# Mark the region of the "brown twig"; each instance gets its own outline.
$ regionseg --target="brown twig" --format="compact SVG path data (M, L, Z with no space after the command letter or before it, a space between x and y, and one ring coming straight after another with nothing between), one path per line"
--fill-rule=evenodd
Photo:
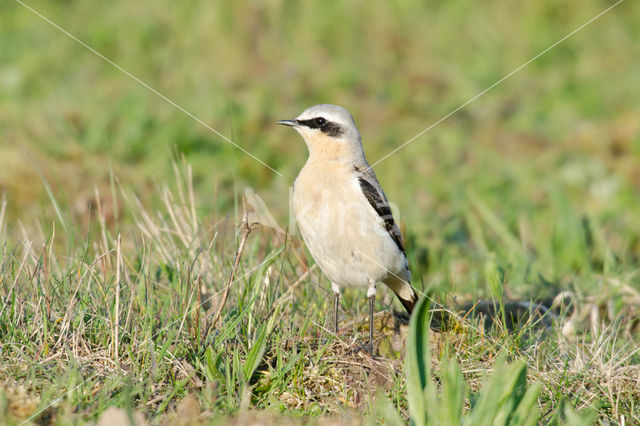
M248 236L252 229L248 221L248 215L245 209L240 227L242 228L242 233L238 249L236 253L232 269L223 293L222 298L214 316L206 330L205 337L206 338L211 330L215 325L220 317L223 309L226 303L233 279L243 253Z

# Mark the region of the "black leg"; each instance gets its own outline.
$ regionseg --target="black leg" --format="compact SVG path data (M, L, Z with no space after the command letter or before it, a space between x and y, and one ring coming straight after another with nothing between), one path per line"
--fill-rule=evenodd
M370 308L369 317L370 326L369 335L370 339L369 346L370 346L371 354L373 354L373 340L374 318L374 305L375 295L371 296L373 297L369 297L369 310Z
M335 334L338 335L338 313L339 303L340 293L334 293L334 316Z

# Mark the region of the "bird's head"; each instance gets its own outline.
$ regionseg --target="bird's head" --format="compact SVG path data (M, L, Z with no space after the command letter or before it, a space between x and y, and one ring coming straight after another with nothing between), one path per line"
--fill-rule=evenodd
M276 123L293 127L304 139L308 147L311 156L318 156L330 159L340 159L358 161L364 158L360 135L351 114L343 107L327 104L319 104L307 109L294 119L288 120L281 120Z

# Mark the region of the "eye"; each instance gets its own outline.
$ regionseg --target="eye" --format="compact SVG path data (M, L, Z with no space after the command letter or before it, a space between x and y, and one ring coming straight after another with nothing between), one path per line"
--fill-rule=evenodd
M317 119L316 117L314 121L316 126L320 127L326 124L326 120L322 117L318 117Z

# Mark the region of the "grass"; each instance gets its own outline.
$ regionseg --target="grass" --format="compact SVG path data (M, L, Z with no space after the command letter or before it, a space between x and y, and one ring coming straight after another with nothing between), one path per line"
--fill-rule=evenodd
M340 336L332 336L327 283L288 224L289 187L306 157L302 141L272 124L320 101L341 104L351 109L362 132L368 157L372 163L609 6L599 0L513 5L489 0L482 7L457 1L437 5L413 1L378 4L310 2L303 5L237 2L230 4L28 2L36 9L281 172L281 178L63 35L17 3L0 4L0 85L0 298L0 414L8 423L93 421L114 405L154 423L198 418L205 422L281 421L364 422L409 419L404 370L406 322L391 313L400 307L385 290L377 300L380 356L372 358L354 350L367 335L366 299L356 290L345 293ZM600 422L640 423L638 401L639 227L640 65L636 56L638 4L626 1L374 168L398 213L416 286L452 309L478 299L550 301L560 294L571 305L548 330L528 324L510 333L499 316L490 330L477 318L458 318L452 327L430 335L435 382L440 384L441 364L461 366L466 411L498 356L525 364L528 383L539 387L537 405L543 422L550 422L559 404L595 411ZM250 184L287 235L268 227L252 227L230 286L228 282L242 235L243 192ZM209 327L227 287L228 297L217 325Z
M185 165L179 190L163 192L164 209L153 215L125 191L119 195L139 226L128 235L114 234L104 226L80 242L74 236L65 255L56 254L56 240L64 238L57 229L41 246L27 240L10 247L3 233L2 287L7 301L1 313L5 415L11 421L61 422L95 419L111 405L141 412L151 420L176 419L186 395L202 421L212 421L220 414L244 413L248 410L266 410L273 415L337 416L355 421L375 419L382 391L402 417L407 415L403 362L407 323L392 314L389 293L379 303L380 312L377 317L379 357L372 358L356 349L367 338L365 302L356 291L347 292L341 336L331 336L330 296L316 268L306 269L300 259L305 257L300 242L258 225L236 231L233 225L197 218L194 192ZM639 369L636 339L638 293L623 282L602 282L600 298L583 297L573 302L573 313L551 330L542 331L531 323L511 333L497 327L483 331L481 323L466 320L432 337L434 363L449 356L457 360L471 393L500 353L528 365L529 379L540 385L539 408L548 421L558 403L566 399L578 408L591 407L604 419L638 419L636 379ZM105 223L100 202L96 200L97 222ZM593 312L606 311L605 317L593 320ZM580 312L586 308L592 313L585 321ZM229 290L227 303L220 308L225 290ZM219 323L212 323L218 311L222 312Z

